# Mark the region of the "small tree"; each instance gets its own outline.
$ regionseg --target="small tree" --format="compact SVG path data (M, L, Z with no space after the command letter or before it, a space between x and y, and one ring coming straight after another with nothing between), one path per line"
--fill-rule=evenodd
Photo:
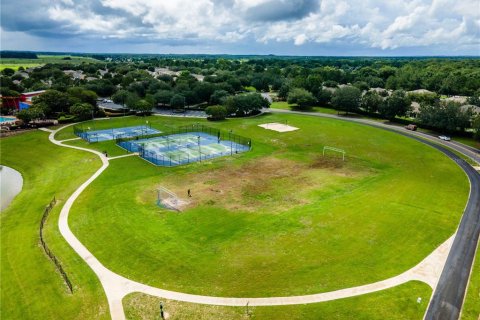
M229 94L227 91L223 90L217 90L211 95L210 99L210 103L211 105L222 104L229 95Z
M184 96L180 94L176 94L174 95L173 95L170 101L170 105L172 109L179 110L184 110L185 108L185 96Z
M139 113L142 114L149 114L152 110L153 106L151 102L150 102L145 99L140 99L142 100L138 100L133 109Z
M209 116L208 120L215 120L213 121L223 120L225 119L227 115L227 111L226 107L220 105L216 105L214 106L210 106L205 109L205 113Z
M353 86L357 87L359 90L364 91L368 91L370 87L369 87L368 83L367 83L364 81L358 81L354 83L353 82Z
M367 112L372 113L373 113L377 112L379 108L383 101L382 97L376 92L374 91L367 91L363 96L361 100L361 108Z
M70 107L70 113L75 116L78 120L86 120L92 117L93 107L91 104L87 103L77 103Z
M336 89L331 101L332 106L339 111L343 111L348 114L348 112L357 112L359 108L361 100L361 92L358 88L351 86L348 86Z
M161 105L164 106L170 104L170 102L174 94L171 90L161 90L156 93L153 96L156 103Z
M472 105L476 105L474 106L480 107L480 89L473 94L473 95L467 99L467 103L471 104Z
M17 113L17 118L21 120L26 124L34 120L40 119L44 117L44 114L42 109L34 107L30 107L30 108L22 110Z
M286 100L288 96L289 92L291 88L290 84L286 82L284 82L280 88L277 95L279 99Z
M312 93L302 88L295 88L291 89L288 95L287 102L290 104L294 104L293 108L295 109L304 110L309 110L316 101L316 100Z
M4 69L0 72L4 75L8 76L12 76L15 72L16 71L10 68L6 68Z
M474 137L475 139L480 141L480 114L476 116L472 122L472 127L474 131Z
M321 105L326 105L330 104L332 97L332 92L329 90L324 89L321 87L319 87L315 95L316 98L318 103Z
M405 91L401 90L395 90L379 107L379 113L385 118L389 120L393 120L397 116L405 116L411 108L411 102L407 95Z
M120 90L116 92L116 93L112 95L112 99L114 103L120 104L124 106L127 102L128 96L129 96L129 92L126 90Z

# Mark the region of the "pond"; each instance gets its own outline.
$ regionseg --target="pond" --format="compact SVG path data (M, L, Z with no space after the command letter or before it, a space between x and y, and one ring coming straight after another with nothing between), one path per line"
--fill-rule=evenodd
M19 172L9 167L4 166L0 166L0 210L3 211L8 206L18 193L22 190L23 182L23 178Z

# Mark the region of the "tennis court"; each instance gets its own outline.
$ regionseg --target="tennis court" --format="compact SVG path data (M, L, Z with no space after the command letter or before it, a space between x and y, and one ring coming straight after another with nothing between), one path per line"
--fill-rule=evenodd
M159 131L150 127L144 125L142 126L125 127L119 128L114 128L102 130L91 130L90 128L84 129L74 129L75 134L85 140L89 142L99 142L103 141L114 140L118 138L127 138L139 136L143 136L153 134L162 133Z
M139 152L140 156L146 160L156 165L163 166L175 166L214 158L223 156L236 154L250 150L250 142L243 144L237 143L231 134L232 140L224 140L220 134L216 136L203 132L188 132L154 137L146 139L132 140L119 142L120 146L132 152ZM228 133L222 136L228 137Z

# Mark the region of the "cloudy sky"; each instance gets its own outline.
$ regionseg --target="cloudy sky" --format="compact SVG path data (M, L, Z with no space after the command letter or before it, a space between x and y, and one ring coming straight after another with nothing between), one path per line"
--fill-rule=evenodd
M340 0L1 0L1 50L26 50L49 51L150 53L201 53L323 55L480 55L480 0L415 0L411 1L363 0L344 1Z

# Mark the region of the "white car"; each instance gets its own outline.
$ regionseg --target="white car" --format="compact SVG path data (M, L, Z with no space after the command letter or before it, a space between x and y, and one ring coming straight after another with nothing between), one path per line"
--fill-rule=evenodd
M440 139L446 141L450 141L451 139L451 138L447 136L442 135L438 137Z

